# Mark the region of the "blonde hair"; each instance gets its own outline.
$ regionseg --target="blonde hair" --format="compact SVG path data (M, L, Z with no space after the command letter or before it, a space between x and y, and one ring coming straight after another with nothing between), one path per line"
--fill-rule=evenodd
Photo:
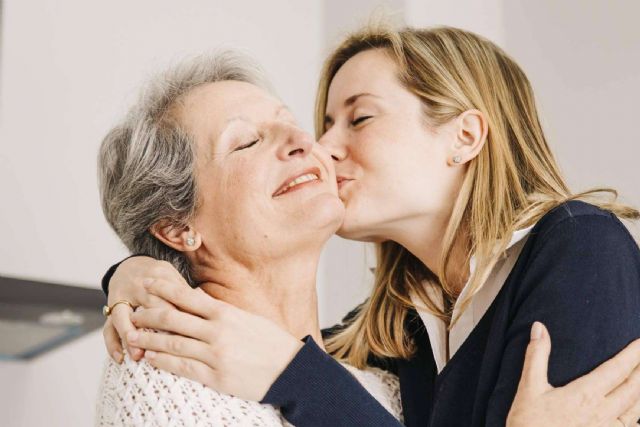
M369 27L346 38L326 60L318 89L315 122L317 137L323 134L328 91L331 81L342 65L357 53L371 49L384 49L398 65L400 82L423 102L427 122L436 128L467 110L478 109L485 115L489 125L487 140L479 155L470 162L445 233L439 271L431 271L404 247L392 241L377 244L377 264L372 294L351 322L325 342L328 352L358 367L365 366L368 356L408 358L416 351L412 339L404 332L408 311L414 307L409 295L414 292L430 312L453 325L458 318L451 319L451 312L442 308L430 298L423 285L424 281L442 289L449 302L457 298L447 274L454 246L465 248L467 259L475 255L476 267L469 280L470 291L459 303L463 312L484 283L499 257L503 253L514 230L533 224L551 209L571 199L591 199L594 204L623 218L636 219L640 217L638 210L615 203L617 193L610 189L597 189L573 195L565 182L546 140L539 120L531 85L521 68L501 49L489 40L467 31L448 27L425 29L406 28L398 31L386 28ZM611 192L614 200L606 202L592 196L602 192Z

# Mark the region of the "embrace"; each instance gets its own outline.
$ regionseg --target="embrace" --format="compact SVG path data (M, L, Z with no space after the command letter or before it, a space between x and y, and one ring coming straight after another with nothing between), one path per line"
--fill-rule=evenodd
M619 219L640 219L640 212L604 196L616 193L607 189L575 194L565 183L541 127L531 87L522 69L494 43L464 30L444 27L425 29L366 28L346 38L327 58L320 80L315 113L316 139L302 129L250 60L232 52L194 58L159 74L143 91L139 100L103 140L98 163L103 210L108 222L134 256L110 268L103 281L109 307L104 332L109 354L98 402L97 425L400 426L632 426L640 417L640 284L640 249ZM334 327L321 331L317 313L316 276L320 253L334 233L345 238L375 243L378 254L371 296Z

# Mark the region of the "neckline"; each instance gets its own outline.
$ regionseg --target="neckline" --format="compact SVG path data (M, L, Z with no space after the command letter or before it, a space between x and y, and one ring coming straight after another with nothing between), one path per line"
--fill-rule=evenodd
M516 263L524 244L524 240L528 237L535 225L514 231L505 249L506 256L495 265L487 278L487 281L467 307L465 312L461 313L459 303L470 291L469 282L467 282L453 308L453 317L459 316L458 321L449 332L443 320L426 311L416 308L417 313L426 330L430 343L432 355L436 363L437 372L442 373L446 367L455 357L469 337L480 323L498 296L502 288L508 279ZM429 286L424 289L434 302L444 307L444 293L439 289ZM504 275L500 272L505 267L505 263L508 259L510 249L520 244L516 258L510 265L508 272ZM475 272L475 258L471 257L471 272ZM411 298L416 307L417 296L412 293ZM474 312L481 317L478 321L473 321L479 316L474 316ZM496 283L495 275L499 276ZM501 281L500 277L505 277Z

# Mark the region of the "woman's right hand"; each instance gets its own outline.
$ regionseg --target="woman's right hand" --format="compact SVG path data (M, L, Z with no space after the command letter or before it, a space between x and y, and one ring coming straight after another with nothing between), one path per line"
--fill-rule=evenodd
M172 281L188 286L185 280L170 263L143 256L136 256L126 260L119 265L109 282L109 291L107 305L111 306L118 301L129 301L134 307L153 308L161 308L174 307L170 303L154 295L147 293L143 285L143 281L151 279ZM133 311L127 304L117 304L103 326L103 334L107 350L112 359L118 363L122 362L124 356L123 352L125 348L132 359L138 362L144 355L144 350L131 346L127 348L126 337L129 332L137 330L131 321L130 317Z
M551 339L545 326L537 322L532 329L531 340L527 349L521 380L507 420L507 427L528 427L533 426L556 427L624 427L635 426L640 416L640 339L634 341L618 354L589 373L562 387L553 387L547 381L548 361L551 350Z

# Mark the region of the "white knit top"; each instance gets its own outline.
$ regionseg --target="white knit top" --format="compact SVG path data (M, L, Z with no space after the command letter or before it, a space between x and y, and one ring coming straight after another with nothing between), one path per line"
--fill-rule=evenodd
M199 383L156 369L145 361L134 362L125 354L125 359L120 366L108 358L106 363L97 402L96 426L232 426L291 426L273 406L245 400L218 392ZM394 375L375 368L359 370L350 366L344 365L358 380L389 412L402 422L402 413L398 379Z

